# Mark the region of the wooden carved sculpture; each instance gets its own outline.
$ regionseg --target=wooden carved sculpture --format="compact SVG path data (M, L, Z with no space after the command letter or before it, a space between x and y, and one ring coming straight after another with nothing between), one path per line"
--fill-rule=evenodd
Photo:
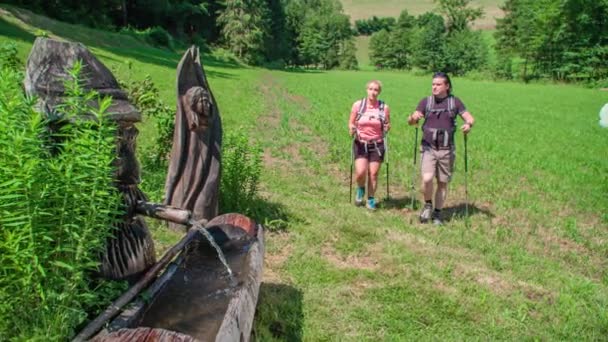
M249 341L262 277L264 246L264 228L247 217L234 213L218 215L218 205L222 132L220 114L202 67L198 49L193 47L187 51L178 65L177 78L177 106L172 151L165 187L165 205L140 200L135 205L136 213L170 222L172 228L186 231L184 237L167 251L131 288L113 302L97 317L78 333L73 341L85 341L92 337L94 341L148 341L152 340L175 341ZM216 256L229 263L230 267L219 261ZM146 296L137 297L145 288Z
M155 263L155 255L153 241L144 220L135 214L137 201L147 199L138 186L140 179L139 167L135 154L135 142L138 132L134 124L141 120L141 115L137 109L129 103L126 93L122 91L112 73L80 43L64 42L43 38L37 38L28 59L25 83L26 92L39 98L40 109L49 115L65 96L64 82L70 77L67 72L79 59L84 64L81 73L82 87L87 90L94 90L103 96L110 96L113 100L108 112L117 125L117 158L115 162L117 169L117 187L122 194L127 211L115 231L115 237L109 240L106 251L102 259L101 274L105 277L112 279L134 278ZM83 113L83 120L87 119L87 113Z
M219 111L200 62L199 50L194 46L186 51L178 66L177 73L177 108L172 151L165 188L165 204L175 207L191 211L194 220L210 220L218 215L218 204L220 173L222 130ZM172 229L185 229L185 226L171 223Z

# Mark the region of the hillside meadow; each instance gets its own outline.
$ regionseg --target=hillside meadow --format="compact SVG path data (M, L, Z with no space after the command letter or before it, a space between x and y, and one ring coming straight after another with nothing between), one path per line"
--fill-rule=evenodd
M225 131L243 130L264 148L264 167L259 200L269 209L257 219L267 227L265 268L254 329L255 338L261 341L363 341L418 339L462 340L467 339L602 340L608 335L608 131L598 126L598 111L608 100L608 92L569 85L531 84L453 79L454 90L477 120L468 141L468 181L470 225L464 221L464 149L462 136L457 137L457 169L448 195L446 224L441 227L417 224L417 211L409 211L414 129L404 123L420 99L430 93L430 75L420 76L400 72L280 71L244 67L207 54L202 61L221 112ZM0 9L0 42L15 41L24 62L38 30L44 30L50 36L84 42L121 80L141 79L150 74L166 103L175 105L175 70L182 51L158 50L130 37L63 24L23 11ZM389 135L390 198L386 198L386 164L381 171L379 190L380 208L375 213L349 204L350 142L346 127L350 105L365 94L365 82L375 78L384 82L381 97L391 106L392 129ZM142 170L142 188L155 200L161 200L164 174ZM166 233L163 226L152 227L159 253L179 237ZM138 125L141 132L138 141L140 149L153 142L154 124L147 120Z

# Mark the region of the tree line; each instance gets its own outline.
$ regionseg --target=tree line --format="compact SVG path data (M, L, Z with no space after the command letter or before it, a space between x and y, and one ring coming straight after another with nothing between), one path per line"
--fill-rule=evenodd
M383 29L386 30L390 30L395 24L397 20L393 17L379 17L373 16L369 19L360 19L355 21L354 30L354 34L359 35L370 35Z
M437 12L427 12L416 17L410 15L407 10L403 10L393 26L388 29L383 29L371 35L370 42L370 60L377 68L390 69L407 69L416 68L429 71L436 71L441 70L459 75L485 67L487 61L488 47L479 31L474 31L469 28L469 24L483 15L481 8L471 8L469 4L470 0L438 0Z
M549 79L559 81L581 81L600 83L608 80L608 0L507 0L501 7L506 16L498 20L494 35L496 42L494 49L496 60L490 63L488 56L491 48L480 32L471 30L471 23L484 15L482 9L471 7L471 0L436 0L437 8L435 12L428 12L415 17L404 10L394 23L373 33L370 40L370 61L378 68L407 70L414 68L429 71L441 70L461 75L473 71L481 71L503 79Z
M576 80L599 80L608 78L608 0L507 0L502 8L506 17L497 21L497 30L495 35L497 42L497 52L501 55L497 70L507 77L512 76L514 60L520 59L523 65L520 73L523 80L546 77L561 81Z
M356 68L355 48L349 19L338 0L94 0L85 2L70 0L8 0L13 4L64 21L100 28L135 33L158 45L170 46L173 39L190 44L225 47L246 63L259 65L270 64L280 67L287 66L305 66L329 69L338 67L349 69Z
M201 46L218 46L226 48L242 61L251 64L277 67L300 66L327 69L335 68L356 69L354 35L370 35L370 61L379 69L418 69L428 71L442 70L460 75L475 71L506 79L549 79L561 81L605 82L608 77L608 0L506 0L501 7L505 15L498 20L494 37L497 43L491 48L481 32L470 29L471 23L483 16L482 8L471 7L471 0L435 0L437 9L414 17L404 10L398 18L379 18L374 16L351 23L339 0L95 0L84 2L69 0L8 0L8 2L62 20L106 29L121 30L141 36L154 44L170 46L173 40ZM488 58L493 53L497 58Z

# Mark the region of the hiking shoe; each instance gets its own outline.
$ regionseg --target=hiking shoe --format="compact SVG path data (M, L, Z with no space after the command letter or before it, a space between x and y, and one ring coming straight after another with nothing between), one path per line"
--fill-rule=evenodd
M356 193L355 204L357 206L362 206L363 204L363 199L365 191L365 188L363 187L357 187Z
M373 197L369 197L367 203L367 208L371 210L376 210L376 205L375 198Z
M419 218L421 223L426 223L431 219L432 213L432 204L426 203L421 212Z
M441 218L441 212L439 211L434 211L432 215L432 220L434 225L442 225L443 223L442 219Z

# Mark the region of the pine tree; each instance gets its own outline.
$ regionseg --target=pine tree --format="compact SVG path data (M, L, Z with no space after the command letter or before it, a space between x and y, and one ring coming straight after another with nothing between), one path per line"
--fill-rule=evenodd
M237 57L249 63L254 63L259 61L263 53L264 41L269 32L268 11L265 1L259 0L226 0L226 9L218 16L218 22L222 27L221 33L229 49L236 54Z

